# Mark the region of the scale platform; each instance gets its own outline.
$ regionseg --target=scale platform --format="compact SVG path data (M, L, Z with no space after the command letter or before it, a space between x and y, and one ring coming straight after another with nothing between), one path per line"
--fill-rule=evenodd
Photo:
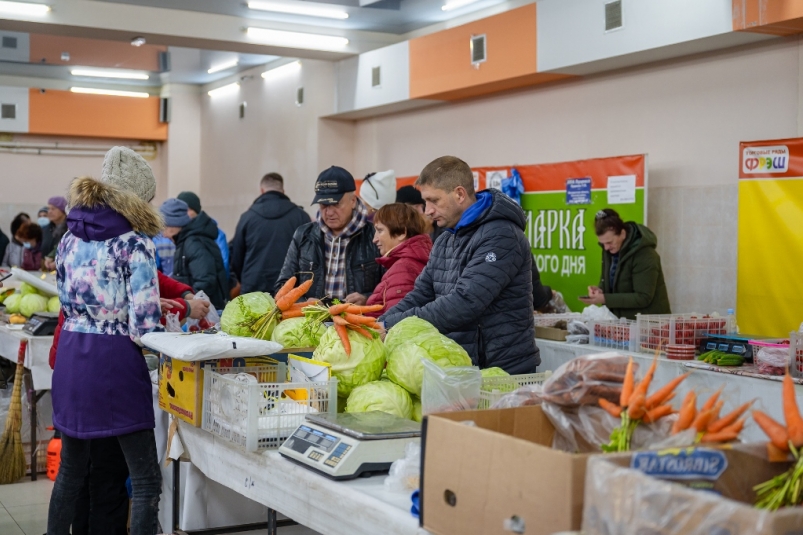
M387 472L393 462L404 457L406 444L420 442L421 428L419 423L379 411L373 411L365 413L308 414L305 421L284 443L279 449L279 453L286 458L332 479L343 480L366 477Z

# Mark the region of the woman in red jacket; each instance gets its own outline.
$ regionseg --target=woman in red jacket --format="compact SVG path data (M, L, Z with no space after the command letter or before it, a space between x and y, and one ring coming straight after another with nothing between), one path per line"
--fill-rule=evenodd
M433 243L429 236L425 233L425 223L421 215L414 209L406 204L394 203L382 207L374 216L375 234L374 241L383 256L376 261L387 270L381 281L367 301L367 305L384 304L383 310L370 315L379 317L398 303L413 289L415 281L428 262Z

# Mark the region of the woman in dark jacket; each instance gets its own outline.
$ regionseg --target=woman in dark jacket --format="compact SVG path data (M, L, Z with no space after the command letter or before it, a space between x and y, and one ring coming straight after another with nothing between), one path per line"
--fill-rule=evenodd
M424 234L425 222L415 209L405 204L395 203L381 207L374 215L375 234L373 241L378 247L382 256L376 262L387 270L377 287L367 301L367 305L383 304L385 308L371 315L378 317L397 304L413 289L415 281L428 262L433 243L428 235Z
M654 233L645 226L632 222L624 223L618 213L610 208L597 213L595 220L595 230L600 244L603 250L601 283L599 287L589 287L589 297L579 299L586 304L606 305L616 316L634 319L639 314L669 314L671 310L660 258L656 250L657 239Z

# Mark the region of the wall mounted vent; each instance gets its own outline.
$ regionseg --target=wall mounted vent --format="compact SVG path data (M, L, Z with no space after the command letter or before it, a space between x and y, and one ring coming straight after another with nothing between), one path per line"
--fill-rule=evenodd
M475 65L486 61L487 57L486 38L486 34L480 35L472 36L470 41L471 57L471 63Z
M159 52L158 59L158 66L160 72L171 72L171 57L170 52Z
M301 106L303 104L304 100L304 88L302 87L297 88L296 103L297 106Z
M169 123L171 117L170 98L160 98L159 117L159 123Z
M605 3L605 32L621 29L623 26L622 0L617 0L611 2Z
M16 119L16 104L2 104L0 107L0 119L8 119L12 120Z
M3 36L2 39L2 43L1 47L9 49L17 49L18 45L18 41L17 37Z
M381 68L382 67L378 66L372 68L372 79L371 83L372 87L379 87L381 84Z

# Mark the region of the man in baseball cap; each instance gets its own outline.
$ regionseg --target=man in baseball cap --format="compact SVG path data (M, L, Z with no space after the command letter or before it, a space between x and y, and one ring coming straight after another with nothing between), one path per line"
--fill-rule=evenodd
M315 187L315 195L312 204L318 204L319 210L316 221L303 225L296 230L276 286L277 291L291 276L297 276L299 283L313 277L313 284L306 296L310 297L336 299L363 305L381 279L382 271L376 260L381 255L373 242L374 228L369 222L367 209L357 196L354 178L348 171L340 167L333 166L319 174Z

